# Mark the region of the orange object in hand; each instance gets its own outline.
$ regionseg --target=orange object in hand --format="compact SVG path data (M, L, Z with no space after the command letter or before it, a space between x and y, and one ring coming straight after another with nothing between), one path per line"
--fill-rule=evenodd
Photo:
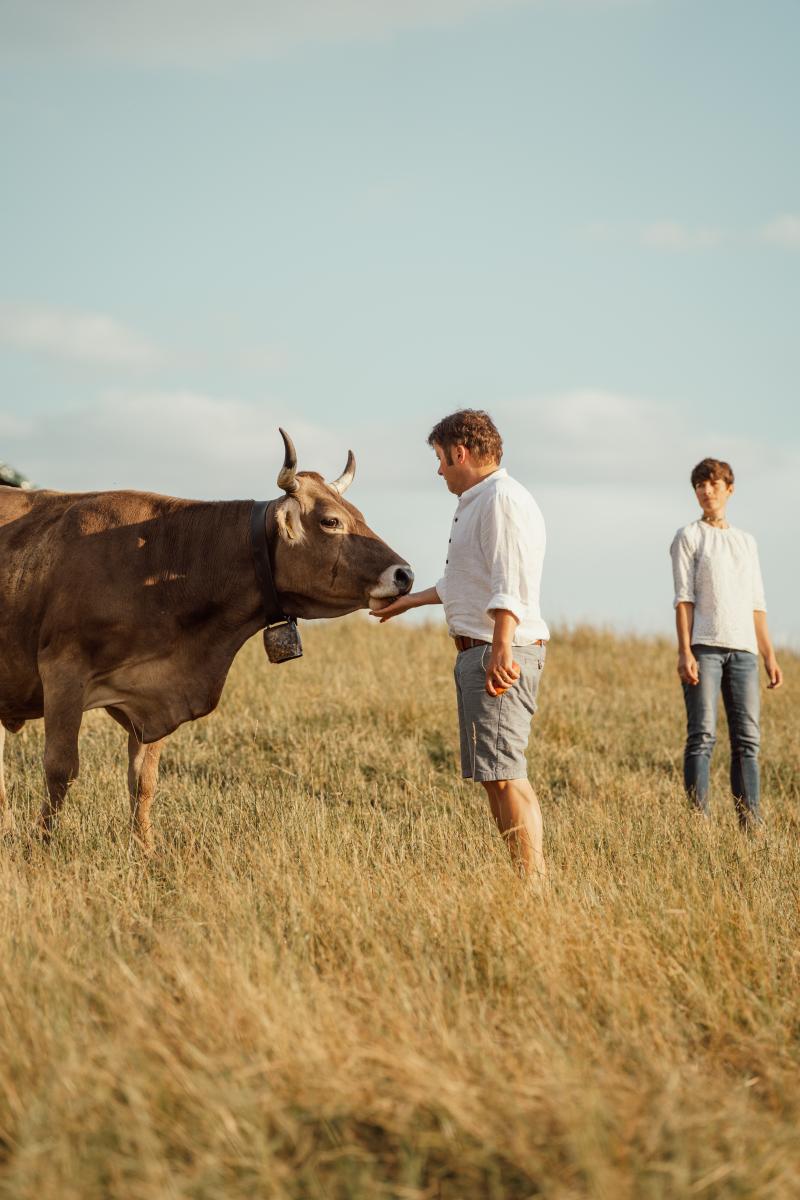
M509 690L509 686L497 685L493 684L494 690L494 695L498 696L502 695ZM514 662L511 665L516 672L518 679L520 672L520 668L518 663ZM488 682L486 688L488 694L493 695L489 691Z

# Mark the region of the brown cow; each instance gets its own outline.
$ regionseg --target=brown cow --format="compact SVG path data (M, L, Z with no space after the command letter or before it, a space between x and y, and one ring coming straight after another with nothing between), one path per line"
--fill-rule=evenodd
M27 720L44 716L47 796L41 811L41 832L49 838L54 817L78 771L78 737L83 711L102 707L129 732L128 780L134 833L147 848L153 846L150 813L163 739L184 722L204 716L216 707L233 658L247 639L265 626L264 597L257 581L251 532L252 501L201 502L130 491L73 494L0 487L0 830L12 827L2 774L3 726L14 732ZM366 525L362 514L341 496L354 477L355 461L350 452L344 475L330 484L315 472L297 472L294 446L282 430L286 454L277 482L286 494L266 507L263 526L279 602L285 613L308 619L339 616L409 591L413 580L411 568Z

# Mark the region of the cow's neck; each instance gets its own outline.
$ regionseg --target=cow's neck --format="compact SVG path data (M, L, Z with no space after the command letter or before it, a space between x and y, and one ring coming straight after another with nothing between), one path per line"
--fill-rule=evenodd
M267 626L283 621L290 615L285 612L277 591L274 574L274 546L277 535L277 525L275 517L275 501L256 501L253 505L250 524L251 546L254 570L262 602L263 625Z
M178 569L183 584L175 599L187 621L214 627L216 636L231 635L240 645L263 626L261 598L254 569L250 540L251 501L201 503L192 511L182 515L169 551L172 562L177 552L182 562Z

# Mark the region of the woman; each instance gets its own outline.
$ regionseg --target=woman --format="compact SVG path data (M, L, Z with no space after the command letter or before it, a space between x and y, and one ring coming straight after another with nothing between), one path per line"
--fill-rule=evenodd
M765 600L755 538L727 524L726 506L734 490L734 475L729 463L707 457L692 470L691 482L702 511L702 518L678 530L671 545L678 644L678 673L682 682L687 715L687 738L684 756L684 780L689 802L707 817L710 761L716 739L716 717L720 690L725 704L731 743L731 788L741 829L749 831L759 827L760 787L758 756L760 744L758 658L761 653L771 689L781 687L782 677L768 631Z

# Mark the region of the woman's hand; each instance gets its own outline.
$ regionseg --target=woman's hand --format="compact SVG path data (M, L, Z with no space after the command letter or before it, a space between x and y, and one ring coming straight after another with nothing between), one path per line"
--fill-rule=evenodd
M767 675L769 679L768 689L777 689L782 685L783 679L782 671L773 652L773 654L764 657L764 664Z
M678 659L677 670L681 681L693 686L699 684L699 667L696 659L691 650L679 653Z

